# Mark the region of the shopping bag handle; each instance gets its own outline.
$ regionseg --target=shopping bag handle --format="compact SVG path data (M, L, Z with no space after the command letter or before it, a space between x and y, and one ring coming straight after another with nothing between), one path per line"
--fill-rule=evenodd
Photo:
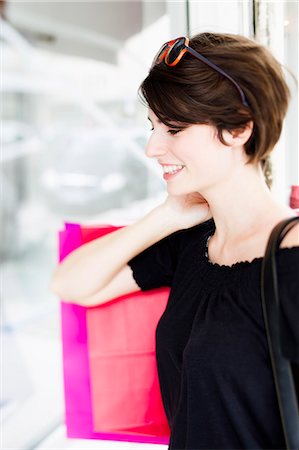
M280 310L280 302L278 286L276 259L276 253L282 241L286 235L299 221L299 217L297 216L282 221L274 227L269 238L265 254L262 265L261 278L261 293L263 313L273 374L277 398L285 440L287 450L299 450L299 417L296 393L292 372L291 362L282 355L279 324Z

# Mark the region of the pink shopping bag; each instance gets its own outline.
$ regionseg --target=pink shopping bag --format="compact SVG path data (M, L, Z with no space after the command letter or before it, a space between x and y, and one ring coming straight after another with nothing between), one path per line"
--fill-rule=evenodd
M117 433L126 431L134 434L152 437L149 442L168 443L169 429L162 404L155 358L155 327L161 315L161 306L166 306L165 290L158 290L147 293L139 293L124 297L110 304L103 305L99 308L91 309L87 312L89 359L90 363L94 429L97 431L110 430Z
M155 355L155 331L156 325L165 308L169 290L160 289L145 293L137 292L97 307L84 308L62 303L62 317L66 414L67 429L69 437L122 440L137 442L169 443L169 429L162 404L157 374ZM110 226L94 227L83 227L73 224L66 224L66 230L60 233L60 241L61 257L65 256L69 251L84 243L118 229Z
M95 439L100 437L93 430L89 367L87 341L86 314L86 308L61 302L61 322L63 361L65 409L65 420L67 431L67 436L73 438ZM74 224L65 224L65 229L59 233L59 251L61 260L76 248L82 245L82 235L80 225Z

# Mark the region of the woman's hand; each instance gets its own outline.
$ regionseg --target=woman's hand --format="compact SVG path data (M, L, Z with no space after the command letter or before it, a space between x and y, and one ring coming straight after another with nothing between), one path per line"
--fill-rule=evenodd
M175 196L169 195L163 205L161 205L164 209L164 213L169 215L169 219L173 221L177 229L185 229L199 224L206 221L212 217L209 205L205 199L198 193L195 192L187 195Z

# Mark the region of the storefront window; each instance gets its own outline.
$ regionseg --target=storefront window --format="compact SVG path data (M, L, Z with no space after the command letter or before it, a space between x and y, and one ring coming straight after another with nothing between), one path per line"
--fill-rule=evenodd
M272 157L273 165L273 190L276 196L282 201L288 204L290 198L291 186L299 184L298 122L298 51L298 2L281 1L275 2L269 2L262 0L255 0L255 9L256 39L268 47L283 65L287 81L291 91L291 99L281 139L277 145Z
M1 333L3 356L3 379L1 405L2 448L34 449L93 448L123 448L125 444L85 442L67 440L65 432L59 299L49 291L49 280L58 260L57 234L65 221L86 224L108 222L127 223L138 218L164 198L164 184L159 167L145 157L144 148L149 132L146 109L137 99L137 88L146 74L152 58L161 42L169 38L169 18L165 2L92 2L88 3L10 2L5 9L5 19L1 24L1 38L3 69L1 86L3 145L0 171L2 192L0 212L1 220L1 248L3 293Z

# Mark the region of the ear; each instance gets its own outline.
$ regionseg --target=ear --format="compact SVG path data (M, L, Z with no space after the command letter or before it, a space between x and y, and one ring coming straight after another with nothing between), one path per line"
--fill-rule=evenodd
M253 129L253 122L249 121L244 127L228 131L229 130L224 130L223 133L224 140L232 147L239 146L243 146L249 139L252 133Z

